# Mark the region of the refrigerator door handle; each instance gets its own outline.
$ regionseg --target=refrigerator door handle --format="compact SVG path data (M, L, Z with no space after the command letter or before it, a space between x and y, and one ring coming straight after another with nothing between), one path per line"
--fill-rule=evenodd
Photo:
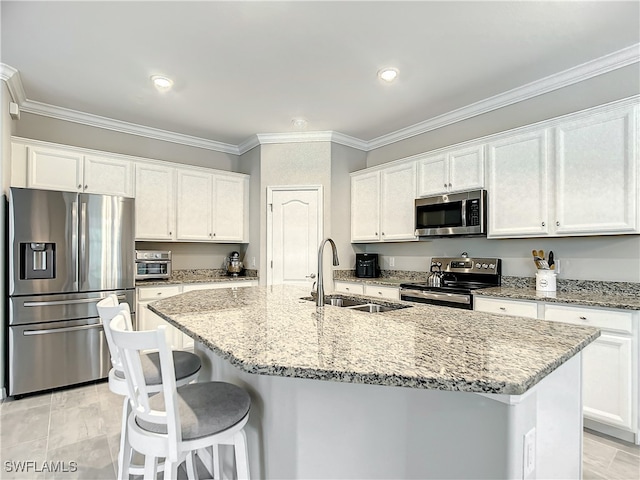
M87 224L86 226L87 218L87 206L86 202L81 202L80 231L80 249L79 247L80 263L79 270L83 272L82 278L80 278L81 285L85 282L86 276L86 272L88 265L86 265L86 234Z
M41 335L55 333L60 333L83 330L94 329L103 327L101 323L96 324L88 325L81 326L71 327L66 327L50 329L34 330L25 330L23 333L24 336Z
M67 305L73 304L92 303L96 303L108 297L97 297L95 298L91 298L71 300L42 301L28 301L23 303L23 307L40 307L44 306ZM122 300L126 301L126 295L117 295L118 300Z
M77 251L75 247L78 243L78 236L77 232L78 228L78 198L72 204L72 224L71 235L72 237L71 241L73 246L75 246L71 249L72 261L73 266L74 264L75 272L74 279L75 283L74 290L77 290L79 285L79 273L78 256Z

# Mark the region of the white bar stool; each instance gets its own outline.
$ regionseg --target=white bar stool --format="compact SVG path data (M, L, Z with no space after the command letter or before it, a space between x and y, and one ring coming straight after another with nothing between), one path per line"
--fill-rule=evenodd
M127 437L127 419L131 411L131 404L128 397L128 393L122 361L114 344L111 329L111 322L115 315L122 312L126 312L126 326L127 330L133 330L130 314L130 306L126 303L118 303L118 298L114 293L97 303L97 308L102 322L110 353L113 368L109 371L109 388L111 392L124 396L117 478L120 480L129 478L129 474L139 475L144 473L143 466L133 465L131 461L133 453ZM201 368L201 360L195 353L182 351L172 351L176 375L176 384L181 386L195 381ZM145 378L150 392L154 393L162 391L162 381L160 360L157 352L144 353L141 359ZM125 464L129 465L127 469L122 468Z
M132 409L127 422L128 438L134 450L145 455L144 479L155 479L158 458L165 457L164 479L176 478L178 465L186 460L188 479L197 479L194 452L212 447L215 452L219 444L234 445L237 479L249 479L249 462L244 427L248 420L251 402L249 394L239 386L223 382L206 382L177 386L175 377L173 356L165 335L166 327L161 325L156 331L132 331L128 329L129 313L123 310L112 319L111 326L113 340L122 361ZM147 349L158 349L162 375L162 391L153 396L145 380L142 352ZM215 475L219 475L219 465L214 465Z

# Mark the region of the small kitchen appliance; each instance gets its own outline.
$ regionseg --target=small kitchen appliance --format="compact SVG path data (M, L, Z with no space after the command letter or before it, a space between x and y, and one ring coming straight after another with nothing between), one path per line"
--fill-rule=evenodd
M242 273L243 267L243 263L240 259L240 255L238 251L233 251L225 260L225 264L227 272L227 275L237 277Z
M172 271L172 251L167 251L136 250L135 254L136 272L135 280L162 279L170 279Z
M473 310L473 291L477 289L499 286L501 282L501 260L496 258L471 258L463 256L453 257L431 258L431 273L425 283L404 283L400 285L400 294L402 300L439 305Z
M467 236L486 236L486 195L486 190L475 190L471 191L415 199L415 235L422 238L429 237Z
M375 278L379 276L378 254L370 253L356 253L356 259L355 276L359 278Z

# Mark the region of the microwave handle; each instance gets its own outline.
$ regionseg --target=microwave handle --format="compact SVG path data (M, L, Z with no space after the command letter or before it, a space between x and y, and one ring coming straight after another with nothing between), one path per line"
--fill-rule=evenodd
M467 213L466 211L467 201L462 201L461 204L461 212L462 226L465 227L467 226Z

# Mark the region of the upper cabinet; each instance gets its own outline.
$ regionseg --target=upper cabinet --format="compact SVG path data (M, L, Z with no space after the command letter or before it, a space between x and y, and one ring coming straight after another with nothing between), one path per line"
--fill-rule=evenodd
M579 115L546 128L505 137L488 144L488 171L489 221L488 236L495 238L635 233L639 231L638 218L638 192L637 173L638 169L636 107L625 107L594 114Z
M175 228L176 217L175 212L176 172L175 168L154 163L136 162L135 172L136 176L136 195L135 206L136 240L172 241L176 239Z
M454 149L425 157L417 160L417 196L422 197L482 188L484 184L484 143L463 148Z
M126 160L105 156L88 155L72 149L53 148L49 147L14 144L14 166L19 169L26 167L26 188L33 188L125 196L133 197L133 162Z
M414 206L416 187L416 161L412 161L377 170L351 174L351 242L385 242L411 240L415 240Z
M245 233L246 225L244 212L248 202L249 176L238 174L207 173L201 170L179 169L177 179L177 240L190 241L243 242L246 237Z
M72 147L60 146L39 141L15 138L12 144L11 186L135 197L136 219L136 240L147 241L186 241L238 243L245 242L248 237L248 221L249 175L146 159L142 159Z

